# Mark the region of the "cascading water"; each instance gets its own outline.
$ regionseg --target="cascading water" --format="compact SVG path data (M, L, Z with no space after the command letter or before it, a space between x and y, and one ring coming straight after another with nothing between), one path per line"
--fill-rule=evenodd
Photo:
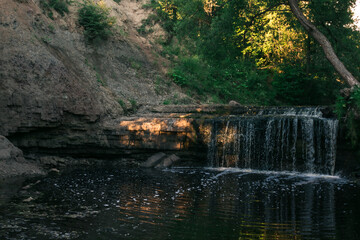
M332 119L324 118L321 111L317 108L271 108L247 115L213 119L210 124L212 129L208 143L208 158L210 167L229 167L248 168L264 170L287 171L294 171L327 174L334 174L336 150L336 142L338 122L336 119Z

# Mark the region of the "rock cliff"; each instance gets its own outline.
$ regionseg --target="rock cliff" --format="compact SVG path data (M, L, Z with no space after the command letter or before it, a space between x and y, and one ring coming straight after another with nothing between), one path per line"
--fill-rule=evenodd
M106 41L89 44L84 40L83 30L78 23L78 11L83 1L72 1L68 7L70 11L63 16L51 8L51 17L41 6L40 2L45 0L9 0L0 2L0 135L4 135L20 147L31 147L64 148L73 144L78 146L106 144L103 135L103 125L109 126L108 122L118 118L130 109L146 104L159 104L173 94L184 96L177 87L165 79L163 64L159 64L162 60L152 54L153 48L149 41L138 34L136 30L151 10L142 9L142 5L148 1L124 0L118 3L112 0L102 0L110 10L110 15L117 20L113 28L114 34Z

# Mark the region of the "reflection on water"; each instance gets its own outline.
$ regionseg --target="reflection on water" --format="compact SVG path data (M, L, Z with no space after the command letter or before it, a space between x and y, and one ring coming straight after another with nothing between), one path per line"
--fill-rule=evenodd
M283 173L233 169L205 169L183 168L167 170L130 169L116 170L101 169L93 170L79 170L56 177L47 178L27 189L23 189L15 198L0 207L0 239L165 239L360 239L360 210L357 205L360 201L360 187L337 176L311 175L303 175L287 172Z

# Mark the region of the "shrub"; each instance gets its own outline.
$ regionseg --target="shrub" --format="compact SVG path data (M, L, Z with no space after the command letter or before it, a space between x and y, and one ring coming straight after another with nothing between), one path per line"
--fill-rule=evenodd
M79 24L84 27L84 31L85 37L87 41L92 42L96 39L100 39L105 40L112 34L111 28L115 22L115 18L109 16L109 10L101 0L99 3L95 3L92 1L85 1L82 7L79 11Z
M68 6L69 3L68 0L41 0L40 3L41 7L47 12L49 17L52 18L53 18L53 16L51 10L52 9L53 9L58 12L61 16L64 16L65 13L69 13Z

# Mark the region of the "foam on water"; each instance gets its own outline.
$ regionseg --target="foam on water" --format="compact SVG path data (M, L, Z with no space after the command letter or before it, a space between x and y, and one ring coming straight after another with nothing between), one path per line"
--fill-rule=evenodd
M297 117L316 117L320 118L323 117L323 113L321 111L319 107L296 107L298 108L292 107L294 108L270 108L259 111L260 112L256 115L267 116L275 115L280 116L285 116L292 117L290 116Z
M183 173L190 170L201 171L201 170L211 172L220 172L210 179L216 179L224 175L231 174L237 174L238 177L250 174L269 175L269 178L282 178L286 177L288 179L298 178L302 178L318 180L332 181L339 182L348 183L349 181L348 179L344 178L339 174L335 175L322 174L312 173L294 172L290 171L277 171L263 170L249 169L251 168L246 169L238 168L216 167L195 168L187 167L176 167L169 169L165 169L162 171L179 172Z

